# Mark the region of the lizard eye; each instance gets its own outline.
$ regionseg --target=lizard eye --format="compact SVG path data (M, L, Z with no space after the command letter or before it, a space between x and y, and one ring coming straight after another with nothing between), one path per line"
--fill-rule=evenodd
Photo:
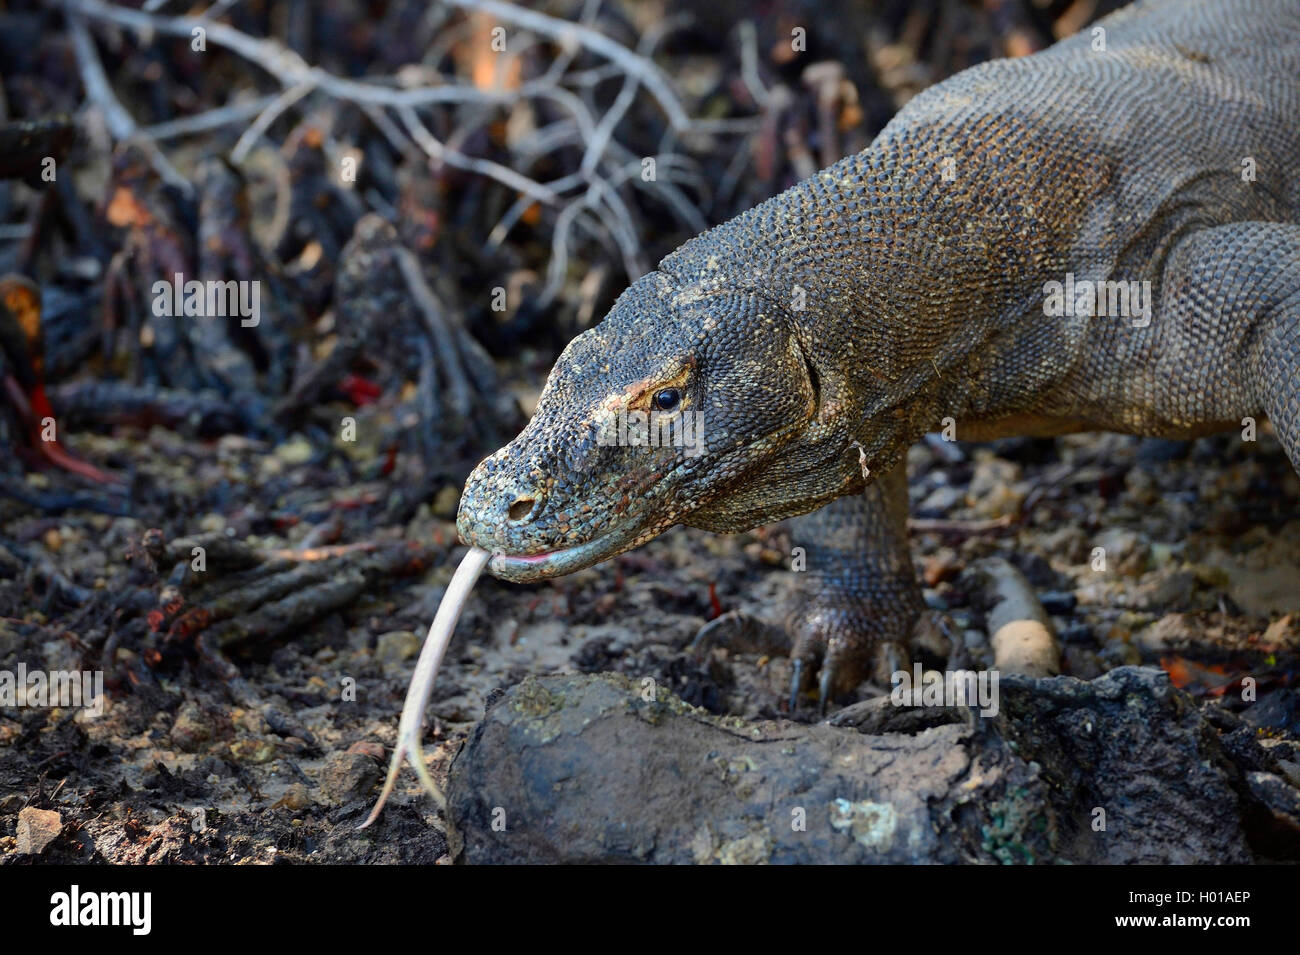
M665 412L670 412L674 410L679 406L681 399L681 394L679 389L671 387L665 388L655 393L653 397L653 403L656 409Z

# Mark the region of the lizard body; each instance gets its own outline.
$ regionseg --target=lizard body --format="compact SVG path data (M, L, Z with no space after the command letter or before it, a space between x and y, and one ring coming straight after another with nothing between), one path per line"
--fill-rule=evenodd
M571 572L632 548L678 523L729 533L799 515L813 577L807 604L793 617L797 681L821 667L823 698L898 663L924 608L907 548L904 455L910 444L951 416L961 439L1105 429L1143 435L1189 437L1239 425L1244 416L1268 415L1292 463L1300 468L1300 8L1295 0L1144 0L1035 56L980 64L925 91L903 108L868 148L683 245L625 291L601 323L577 337L557 360L531 422L515 440L479 465L468 481L457 520L461 537L493 553L491 573L523 582ZM599 437L634 410L671 420L698 414L702 448L610 446ZM1089 307L1086 283L1107 283Z

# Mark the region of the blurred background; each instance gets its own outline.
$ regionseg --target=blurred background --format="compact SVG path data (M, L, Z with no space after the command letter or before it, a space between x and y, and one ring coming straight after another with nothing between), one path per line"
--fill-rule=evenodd
M17 273L40 286L46 380L61 424L71 429L154 419L208 439L225 433L274 439L297 430L319 443L349 406L362 413L361 468L387 454L388 473L413 489L388 515L400 520L515 432L555 355L574 334L599 319L623 288L681 242L866 145L902 104L925 86L984 59L1029 54L1115 6L1091 0L667 2L608 0L516 6L495 2L250 2L113 4L102 0L0 5L0 108L11 126L3 147L8 178L0 187L0 274ZM152 315L155 281L189 278L261 282L262 317L256 328ZM7 441L23 443L25 428L11 421ZM117 471L140 470L126 449ZM159 489L136 485L136 501Z

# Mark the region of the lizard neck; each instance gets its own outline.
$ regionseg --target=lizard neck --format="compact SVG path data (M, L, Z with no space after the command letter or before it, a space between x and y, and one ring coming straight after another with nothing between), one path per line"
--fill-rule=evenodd
M1009 168L986 148L947 128L941 134L914 120L906 126L891 124L868 150L846 159L682 247L660 265L676 282L702 291L747 291L764 298L789 316L807 356L836 400L836 413L854 421L848 429L874 462L893 462L910 443L946 416L1005 414L1025 406L1051 382L1031 368L1013 376L999 370L1014 351L1051 332L1041 323L1024 320L1041 306L1043 281L1062 272L1071 218L1041 217L1022 171ZM1014 120L1006 120L1001 135L1015 138Z

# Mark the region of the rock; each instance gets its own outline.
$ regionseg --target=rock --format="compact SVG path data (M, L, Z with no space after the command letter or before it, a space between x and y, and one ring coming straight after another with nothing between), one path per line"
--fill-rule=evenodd
M1295 653L1300 650L1300 614L1286 614L1275 621L1267 628L1261 639L1263 647L1274 653L1279 652Z
M647 703L638 684L617 674L527 678L492 707L454 762L448 784L450 853L467 862L856 863L1032 861L1050 857L1052 824L1046 789L1034 770L998 738L985 742L965 723L936 726L914 735L869 736L841 727L773 722L750 724L710 716L664 693Z
M1167 674L1155 668L1122 667L1090 682L1061 677L1045 680L1003 679L999 727L1015 742L1019 756L1037 763L1052 787L1060 859L1111 864L1173 864L1246 862L1257 852L1273 852L1266 842L1251 843L1242 821L1259 807L1243 793L1242 769L1230 760L1215 730L1187 695L1173 687ZM1093 828L1104 817L1104 830Z
M951 511L964 504L966 495L963 489L953 485L941 485L929 493L917 506L916 513L921 516L932 515L938 517L946 517Z
M1296 761L1283 759L1278 759L1278 765L1286 779L1295 787L1300 788L1300 761Z
M932 588L945 581L952 580L960 574L964 563L952 548L941 548L938 553L927 557L922 561L922 570L921 575L925 585Z
M348 747L346 753L358 753L372 758L378 762L382 762L384 759L385 751L383 745L377 741L367 740L361 740Z
M191 701L183 704L180 708L169 732L169 737L180 750L190 753L197 752L211 737L211 731L198 705Z
M1181 613L1174 613L1166 615L1136 635L1136 639L1139 649L1153 655L1196 644L1200 639L1204 628L1194 615Z
M1046 590L1050 591L1060 586L1061 580L1047 560L1036 554L1025 552L1019 552L1011 555L1011 562L1022 574L1034 590Z
M1300 792L1285 777L1265 772L1249 772L1246 777L1251 793L1258 799L1246 821L1256 838L1270 841L1277 858L1300 859Z
M311 801L307 788L302 783L294 783L287 786L282 796L271 808L276 809L287 809L291 811L298 811L310 805Z
M1062 628L1058 634L1058 638L1065 643L1071 643L1083 646L1093 646L1095 637L1091 626L1086 623L1075 623Z
M1136 531L1126 528L1111 527L1096 536L1092 543L1093 548L1099 547L1104 550L1105 566L1104 573L1134 576L1142 572L1150 555L1150 545L1145 536ZM1094 557L1090 554L1089 561L1094 561Z
M1065 646L1063 653L1063 667L1070 676L1084 680L1091 680L1101 675L1104 671L1098 659L1097 654L1089 650L1076 646Z
M1139 665L1142 659L1139 649L1129 642L1122 640L1116 640L1108 643L1098 652L1098 658L1102 663L1111 667Z
M407 630L386 632L378 637L376 643L376 657L380 662L389 663L395 663L404 661L418 654L421 647L421 640L414 632Z
M1250 541L1237 541L1242 550L1229 553L1216 549L1208 555L1205 562L1220 572L1226 580L1224 585L1233 601L1248 614L1262 616L1296 611L1296 582L1300 577L1300 520L1292 520L1272 534L1251 535Z
M985 457L976 463L967 494L968 499L977 516L991 519L1018 515L1027 492L1021 481L1021 468L1014 463L993 457Z
M281 462L287 465L298 465L305 464L317 452L310 442L300 436L296 436L277 445L274 450L274 456Z
M1137 460L1142 463L1163 463L1186 458L1190 447L1190 442L1183 440L1178 440L1155 438L1144 438L1139 444L1137 454Z
M379 779L380 773L377 763L370 757L361 753L349 751L331 754L322 772L320 783L324 795L335 804L345 804L368 797Z
M275 757L276 751L274 744L268 740L257 738L243 738L230 743L229 751L232 758L239 762L251 765L260 765L268 762Z
M17 853L21 855L40 855L58 837L62 828L61 814L56 811L26 807L19 812L17 826Z
M1087 535L1083 529L1075 525L1067 525L1044 535L1040 541L1040 546L1048 553L1069 564L1081 564L1089 560L1090 543Z
M461 494L459 489L451 485L446 485L436 494L433 505L433 512L439 517L450 520L454 520L458 511Z
M474 731L451 767L448 792L449 852L461 862L913 862L1236 863L1286 857L1291 845L1272 838L1290 828L1295 810L1282 777L1246 777L1270 759L1248 732L1230 753L1205 715L1159 669L1124 667L1094 680L1005 678L999 684L1001 713L973 721L961 708L894 707L886 696L841 711L858 726L751 723L710 716L667 695L646 703L636 682L612 674L529 678L507 692Z
M1180 569L1169 566L1143 578L1134 595L1135 606L1161 611L1167 608L1174 609L1191 608L1198 581L1195 573L1186 569Z

